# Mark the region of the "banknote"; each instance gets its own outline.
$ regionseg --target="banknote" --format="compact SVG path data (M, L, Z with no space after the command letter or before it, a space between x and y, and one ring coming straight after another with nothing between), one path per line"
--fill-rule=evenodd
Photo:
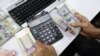
M7 16L4 11L0 10L0 22L2 20Z
M12 37L16 34L14 33L16 33L21 30L21 28L12 18L2 11L0 9L0 46L6 42Z
M3 25L0 24L0 45L1 45L9 39L10 39L11 36L9 34L6 30Z
M52 10L52 12L50 14L53 20L57 25L61 27L61 30L62 28L65 32L67 28L68 27L66 23L64 23L65 19L64 21L63 17L59 14L57 9L56 9Z
M22 49L23 56L31 56L35 49L35 42L36 42L34 38L31 33L29 28L26 28L17 33L16 34L15 36L21 49Z
M68 32L74 35L78 34L80 30L80 29L70 26L70 23L78 22L79 21L70 11L67 6L63 3L63 4L60 5L51 11L50 14L53 19L53 20L63 31Z
M15 22L12 18L8 16L9 17L6 17L3 21L2 19L1 23L9 34L12 36L16 35L14 34L16 33L22 28L16 23Z
M68 28L67 29L70 33L74 34L78 34L78 33L80 30L79 26L78 28L77 28L70 26L70 23L79 22L79 21L71 12L65 3L63 3L57 7L58 13L62 16L63 20L64 23L67 24Z

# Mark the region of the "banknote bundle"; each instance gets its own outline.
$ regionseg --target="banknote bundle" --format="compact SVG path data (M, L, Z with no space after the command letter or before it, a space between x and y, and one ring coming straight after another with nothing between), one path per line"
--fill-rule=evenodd
M36 42L30 31L31 30L27 27L25 28L19 32L15 34L15 37L22 51L23 56L31 56L35 49L35 42Z
M80 29L80 27L75 28L75 27L70 26L70 23L79 22L79 21L71 12L68 8L66 4L63 3L57 7L50 12L50 14L53 19L53 20L63 31L68 32L74 35L77 35L79 33Z
M14 20L9 16L1 10L0 11L0 45L2 45L4 43L16 34L21 28L18 24L16 24Z

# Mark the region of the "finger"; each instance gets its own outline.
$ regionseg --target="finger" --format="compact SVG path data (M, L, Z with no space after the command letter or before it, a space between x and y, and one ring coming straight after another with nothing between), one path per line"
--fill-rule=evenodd
M81 35L88 37L88 35L83 32L80 32Z
M50 50L49 55L50 55L54 54L52 55L57 56L56 52L53 46L47 45L46 46L48 49L49 52Z
M71 26L76 27L84 27L84 24L80 22L76 22L74 23L70 23Z
M12 55L15 56L16 56L16 52L15 51L11 51Z
M7 52L7 56L16 56L16 52L14 51L9 51L11 52Z
M77 13L75 13L76 18L80 20L81 21L87 20L85 19L87 18Z
M39 41L37 39L35 46L36 46L36 50L34 51L33 56L43 56L42 52L43 52L44 45Z
M76 12L73 14L77 15L75 14L80 14Z
M42 51L35 51L32 56L43 56L43 55Z
M40 48L44 47L43 46L43 44L39 41L37 40L35 45L37 49Z

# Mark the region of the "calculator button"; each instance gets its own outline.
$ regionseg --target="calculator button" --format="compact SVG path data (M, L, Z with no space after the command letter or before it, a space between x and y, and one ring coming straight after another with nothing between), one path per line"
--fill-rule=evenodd
M50 39L50 37L48 36L45 38Z
M44 32L39 32L40 35L44 34L42 33Z
M55 40L55 37L52 37L52 40Z
M46 41L46 38L43 38L43 41Z
M37 33L37 30L33 30L34 33Z
M46 36L42 35L40 37L42 38Z
M57 33L53 33L54 36L57 36Z
M49 29L46 29L46 31L49 31Z
M47 25L50 27L52 27L52 25L50 24Z
M48 31L48 34L51 34L51 31Z
M50 39L48 40L49 44L52 40Z
M54 27L50 27L51 31L53 28Z
M52 30L53 34L55 31L53 28Z
M47 30L43 30L43 33L47 32L45 31Z
M49 34L46 33L43 35L47 36Z
M53 35L50 35L50 37L53 37Z

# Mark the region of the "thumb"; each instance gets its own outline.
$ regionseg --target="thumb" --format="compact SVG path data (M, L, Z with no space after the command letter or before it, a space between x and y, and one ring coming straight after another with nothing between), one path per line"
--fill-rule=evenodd
M43 47L43 44L39 41L37 40L35 45L36 47L36 49Z

